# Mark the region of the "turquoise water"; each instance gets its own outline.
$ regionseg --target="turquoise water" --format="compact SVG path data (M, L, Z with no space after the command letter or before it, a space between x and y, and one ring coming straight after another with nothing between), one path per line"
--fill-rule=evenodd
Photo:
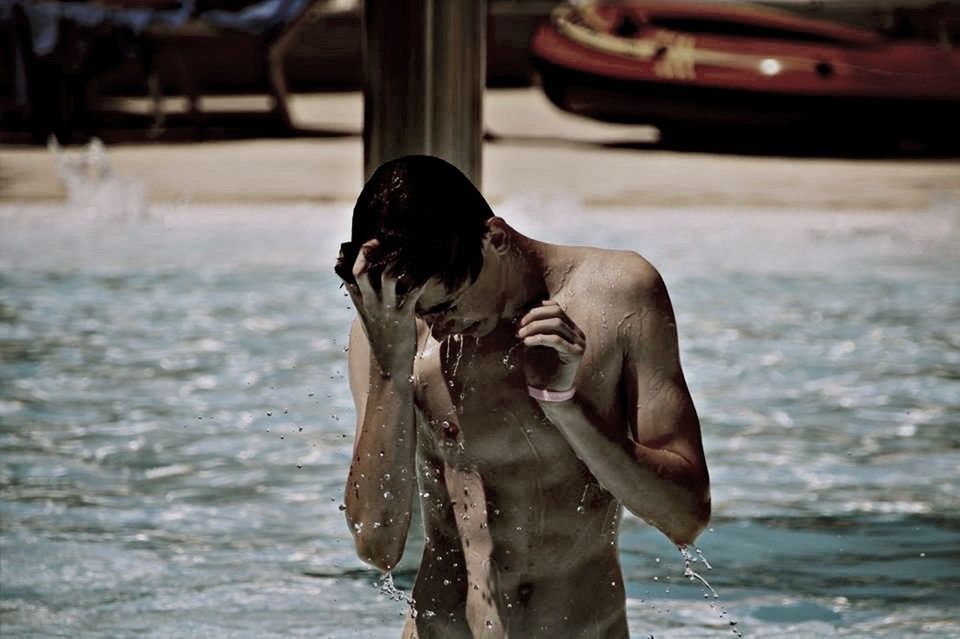
M332 273L332 259L348 225L349 206L157 207L129 217L103 207L3 205L0 212L0 618L3 637L398 637L404 605L378 593L378 575L356 560L339 505L352 438L353 408L344 377L345 334L352 312ZM575 203L529 197L506 202L498 210L521 230L543 239L639 250L660 267L671 291L679 322L685 370L700 413L714 488L715 519L697 544L712 566L692 565L721 594L718 601L684 576L683 558L660 534L627 516L620 543L633 637L731 637L735 627L747 637L959 637L960 629L960 210L948 201L929 211L882 213L581 210ZM398 585L409 587L412 575L397 574Z

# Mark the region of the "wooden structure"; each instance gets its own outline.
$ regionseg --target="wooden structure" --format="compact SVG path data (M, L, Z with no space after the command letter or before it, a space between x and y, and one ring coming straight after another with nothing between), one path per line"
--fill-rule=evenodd
M267 91L272 99L272 111L277 127L290 130L294 125L289 106L289 92L285 63L291 49L311 23L317 20L326 7L326 0L308 0L300 12L287 22L257 33L215 27L202 19L193 19L178 27L151 26L144 32L141 41L148 90L152 100L154 126L163 126L166 115L163 108L163 98L169 89L187 97L189 118L198 128L203 126L205 117L200 107L200 100L206 89L203 60L226 60L238 65L245 65L256 82L265 82ZM162 77L160 69L173 70L173 77Z

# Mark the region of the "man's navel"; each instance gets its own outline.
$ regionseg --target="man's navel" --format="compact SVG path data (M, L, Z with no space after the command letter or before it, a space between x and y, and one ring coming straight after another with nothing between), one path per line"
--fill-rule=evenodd
M531 583L527 582L519 585L517 589L517 599L519 604L525 607L527 606L534 589L534 587Z

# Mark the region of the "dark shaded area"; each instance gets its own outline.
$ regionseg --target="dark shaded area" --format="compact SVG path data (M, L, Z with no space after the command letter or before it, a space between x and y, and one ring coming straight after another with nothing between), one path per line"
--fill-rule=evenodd
M650 149L755 156L772 156L804 158L881 159L903 159L960 158L960 141L926 140L909 136L899 136L895 133L859 134L827 129L774 131L757 128L698 128L693 126L661 131L661 140L655 144L627 141L606 143L601 146L608 148L642 150Z
M56 48L45 57L32 54L28 23L21 11L0 15L0 144L44 144L52 133L64 144L83 144L95 135L108 144L158 142L166 143L267 138L336 138L357 136L357 132L303 127L292 121L286 104L288 92L357 90L362 84L359 11L329 11L324 0L312 0L298 17L282 29L255 34L210 28L192 21L182 28L151 29L141 34L106 24L90 28L64 21ZM491 143L716 153L765 156L871 158L960 158L960 128L953 125L956 113L908 100L879 107L866 101L843 101L716 91L707 98L724 117L705 117L699 105L706 101L700 89L653 87L643 89L647 120L661 131L660 141L593 142L486 133ZM529 40L557 2L541 0L489 0L487 43L487 86L529 86L534 75L529 59ZM932 40L956 33L954 12L946 23L937 22L938 4L925 8L870 12L846 17L889 37ZM634 87L615 86L587 77L575 77L584 96L571 96L550 82L546 68L541 68L546 94L555 103L572 100L603 105L609 111L597 118L621 122L636 106L623 101L637 93ZM218 112L200 108L203 95L270 95L272 106L268 110ZM761 27L730 23L691 24L680 18L662 26L693 31L723 28L726 35L756 36ZM150 97L155 107L148 114L111 109L105 99L117 96ZM240 11L256 0L198 0L197 10ZM163 97L185 96L187 112L164 112ZM632 37L643 25L628 20L618 25L621 37ZM836 71L825 61L815 69L820 78L830 78ZM797 11L814 16L826 9L802 5ZM152 0L110 0L139 6ZM181 0L155 0L174 7ZM778 33L776 37L794 37L798 34Z
M485 136L486 142L508 145L594 149L619 149L627 151L665 151L765 157L916 160L960 158L960 143L929 145L921 140L891 136L850 136L843 132L763 129L758 127L747 128L695 126L685 125L672 130L662 130L657 141L642 140L593 141L531 135L501 135L488 131Z
M302 11L280 27L254 33L210 24L201 13L180 26L152 25L139 34L121 25L104 23L92 27L61 20L55 49L40 55L36 53L26 12L16 6L0 14L0 143L43 144L52 132L63 144L82 144L95 134L106 141L170 141L305 136L325 136L331 133L300 129L292 122L287 104L288 93L357 90L363 85L360 10L335 10L327 0L307 0ZM532 77L526 51L532 34L557 3L551 0L490 0L487 33L487 86L529 86ZM201 97L219 95L270 95L273 104L267 113L217 113L201 108ZM105 97L151 97L152 109L148 116L106 110ZM198 0L197 10L241 11L256 0ZM165 112L162 98L178 96L188 99L188 115ZM108 0L138 7L155 0Z
M819 155L861 157L912 155L954 156L960 149L960 127L956 127L956 103L903 97L883 99L849 96L808 95L713 88L690 85L614 80L597 75L559 67L538 58L535 63L541 74L545 94L556 107L601 121L630 124L653 124L661 131L662 142L658 146L678 150L809 156ZM818 75L829 76L833 70L826 63L817 68ZM622 148L643 148L648 145L624 143Z

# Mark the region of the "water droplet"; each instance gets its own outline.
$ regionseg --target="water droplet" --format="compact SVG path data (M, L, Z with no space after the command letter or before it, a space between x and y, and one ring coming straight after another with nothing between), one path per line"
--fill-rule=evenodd
M341 511L345 511L346 509L346 508L345 504L341 504L343 503L339 504L338 509Z
M443 585L445 586L449 586L452 582L448 579L444 579L443 581Z
M383 494L383 497L388 500L390 500L393 498L393 494L389 491L385 491Z
M488 620L486 620L485 624L486 628L490 629L494 626L493 625L492 621Z

